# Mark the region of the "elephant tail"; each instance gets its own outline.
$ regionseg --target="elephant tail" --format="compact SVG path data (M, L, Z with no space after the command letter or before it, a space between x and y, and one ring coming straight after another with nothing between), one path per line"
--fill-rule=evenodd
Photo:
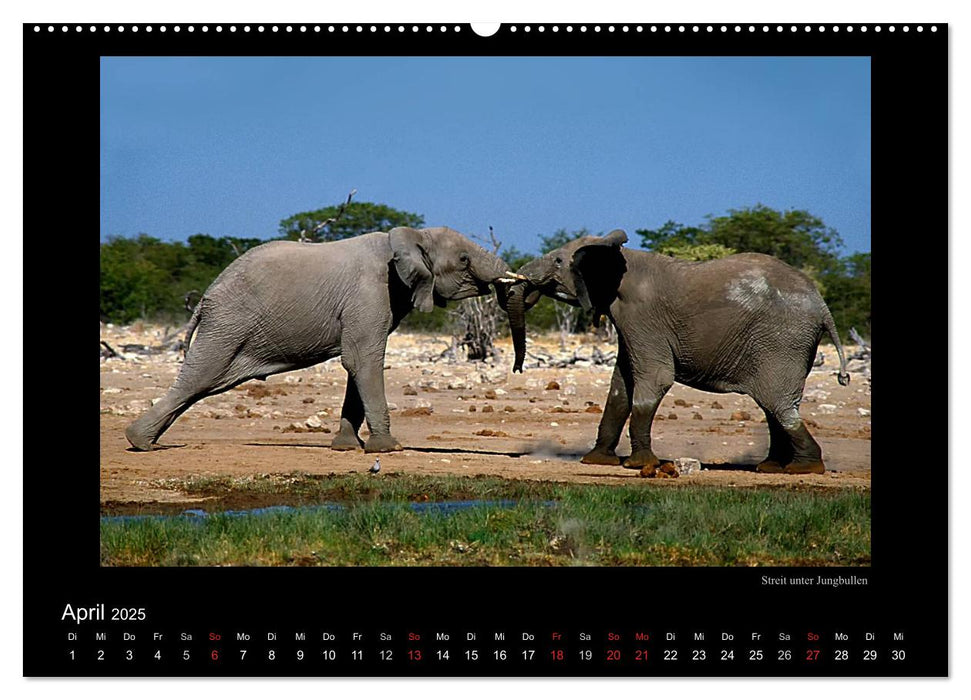
M194 308L190 319L186 327L186 334L183 343L183 355L187 354L192 336L201 319L201 312L203 304L203 300L201 298Z
M843 348L841 344L835 323L830 313L827 308L823 322L826 331L832 340L834 344L839 357L840 367L838 374L838 380L840 385L847 386L850 382L850 376L846 369L846 362Z

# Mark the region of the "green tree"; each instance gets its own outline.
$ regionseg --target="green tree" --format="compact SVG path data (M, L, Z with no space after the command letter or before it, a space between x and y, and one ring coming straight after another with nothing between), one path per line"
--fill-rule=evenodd
M673 257L690 261L704 261L718 259L734 254L737 250L715 243L688 244L684 243L664 242L655 251Z
M319 241L335 241L374 231L386 231L398 226L406 226L418 228L424 225L424 217L418 214L398 210L383 204L367 202L351 202L337 221L329 224L318 232L314 240ZM329 206L317 210L302 212L281 220L279 230L282 238L294 240L299 239L301 231L309 232L320 223L337 216L341 206Z
M148 249L164 244L160 241L140 233L136 238L111 238L100 246L100 315L103 320L119 323L127 323L156 312L164 303L167 273L147 253Z
M729 210L727 215L717 217L709 215L706 223L698 227L685 226L669 220L658 229L640 229L635 232L641 236L643 248L657 252L691 246L716 244L738 252L757 252L775 256L800 270L813 270L820 276L839 267L839 251L843 242L835 230L826 226L822 220L803 210L778 211L761 204L753 207Z

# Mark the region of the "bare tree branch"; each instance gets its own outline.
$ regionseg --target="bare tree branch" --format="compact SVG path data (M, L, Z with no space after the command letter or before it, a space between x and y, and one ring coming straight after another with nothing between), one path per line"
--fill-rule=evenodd
M503 243L497 239L494 233L493 227L490 224L489 229L489 241L482 236L475 234L470 234L469 238L482 242L485 246L492 245L492 254L496 256Z
M299 242L311 242L322 229L329 225L337 222L343 215L353 196L357 193L357 189L352 189L334 217L329 218L315 225L309 233L305 228L300 233Z

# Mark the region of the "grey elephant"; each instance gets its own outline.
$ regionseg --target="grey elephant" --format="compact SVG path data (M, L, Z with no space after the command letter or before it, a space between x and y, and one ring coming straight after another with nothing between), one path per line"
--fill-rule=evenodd
M514 371L521 371L525 352L525 314L543 294L611 318L618 332L620 347L594 449L581 458L584 463L640 468L644 476L653 476L660 464L651 447L651 425L660 402L675 381L704 391L750 395L765 412L770 435L769 455L756 468L761 472L824 473L821 449L801 419L798 411L805 383L824 332L832 338L840 359L839 384L848 384L844 355L832 316L810 278L774 257L749 252L706 262L689 262L658 254L622 248L628 237L619 229L604 237L582 237L527 264L517 271L528 280L510 287L506 306L513 335L515 355ZM623 461L615 451L628 416L632 455Z
M187 332L185 361L171 390L126 429L126 438L137 450L148 450L183 412L202 398L224 392L247 380L311 366L339 355L348 377L339 430L330 447L341 450L363 447L366 452L384 452L403 449L391 433L383 376L387 337L413 308L426 312L447 302L489 293L493 284L504 304L507 285L515 281L506 264L459 233L447 228L414 229L403 227L328 243L277 241L262 244L241 255L216 278L195 307ZM357 434L365 418L371 435L364 444Z

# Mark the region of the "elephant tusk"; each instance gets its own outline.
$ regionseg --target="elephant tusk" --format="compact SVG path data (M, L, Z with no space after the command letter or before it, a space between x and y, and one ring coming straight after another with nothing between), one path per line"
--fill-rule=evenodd
M497 278L497 282L508 284L513 284L520 281L528 281L528 278L514 273L510 273L511 277L503 277Z

